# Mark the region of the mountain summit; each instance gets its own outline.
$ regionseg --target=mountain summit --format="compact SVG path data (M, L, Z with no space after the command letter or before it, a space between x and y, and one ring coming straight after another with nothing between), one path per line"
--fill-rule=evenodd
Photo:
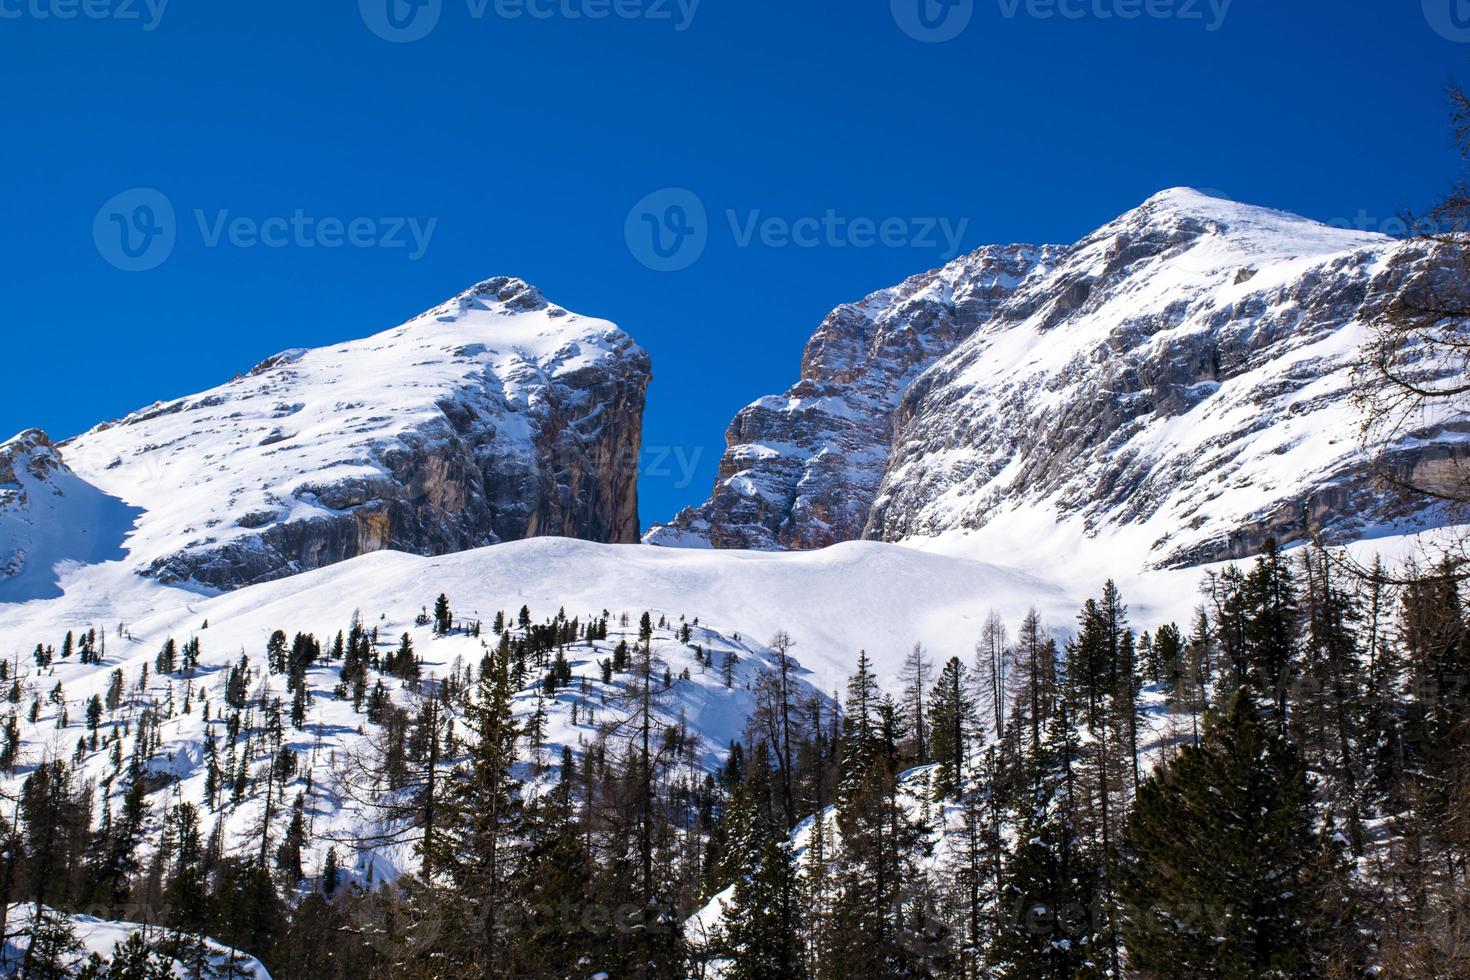
M126 539L126 562L158 580L224 590L281 577L386 548L431 555L540 535L561 535L605 542L629 542L638 538L636 467L650 360L629 336L609 323L568 313L518 279L489 279L393 330L331 347L283 352L220 388L154 405L50 449L80 485L137 510L136 525ZM0 516L11 536L24 535L11 518ZM30 561L28 571L49 576L50 570ZM27 551L25 541L15 541L10 551Z

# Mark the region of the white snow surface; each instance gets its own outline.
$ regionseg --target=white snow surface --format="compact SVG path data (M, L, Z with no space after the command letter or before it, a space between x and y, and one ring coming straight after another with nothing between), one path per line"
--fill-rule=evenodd
M899 545L860 541L804 553L737 552L599 544L542 537L432 559L386 551L212 598L135 576L118 563L72 568L63 598L0 605L0 651L24 676L22 765L7 780L14 785L44 758L71 757L84 733L85 704L121 668L128 685L129 702L102 727L104 736L149 703L176 707L161 731L163 749L151 767L178 780L152 797L154 816L179 799L204 800L204 726L201 707L207 698L220 750L226 750L221 711L226 670L244 654L260 669L271 631L311 632L325 645L358 614L387 653L409 632L429 678L444 678L458 663L474 666L495 639L488 628L497 609L512 617L525 604L539 623L562 609L583 621L610 611L613 629L608 641L569 650L575 681L546 702L547 736L540 758L553 772L564 745L579 753L617 713L617 688L602 685L600 665L620 639L633 639L643 610L668 621L653 643L675 681L660 715L666 725L685 725L697 744L688 764L706 772L721 763L730 740L740 737L755 704L752 688L774 661L764 643L779 629L791 633L806 692L839 693L861 650L867 650L881 679L893 685L907 650L920 641L938 663L954 655L970 661L985 617L995 610L1013 630L1031 606L1057 634L1069 634L1082 598L1100 593L1107 554L1090 554L1047 579L1013 568ZM340 664L321 662L308 675L313 697L305 730L288 729L288 742L317 773L307 805L313 843L307 873L315 876L335 840L350 877L382 879L417 864L407 844L353 857L348 845L374 827L374 815L357 807L329 777L369 741L376 728L334 693ZM1199 596L1200 569L1118 576L1135 627L1147 629L1171 620L1185 624ZM91 628L106 636L106 660L99 667L61 660L39 673L30 655L37 642L60 647L64 633ZM166 639L202 641L203 661L192 681L192 712L183 714L184 680L152 674L153 660ZM262 802L254 793L222 813L230 850L253 854ZM437 637L413 621L442 592L448 596L457 621L482 621L485 635ZM249 694L258 718L262 698L287 697L283 678L256 675ZM83 776L99 778L111 771L110 751L84 753ZM537 711L537 676L515 700L522 721ZM1401 557L1423 542L1406 538L1370 543ZM696 622L691 639L707 656L703 661L674 635L682 621ZM70 725L58 729L58 710L45 697L60 682ZM727 651L738 657L733 688L726 689L719 668ZM412 703L403 682L384 679L400 704ZM24 708L37 696L43 701L39 721L29 724ZM145 664L150 668L150 687L139 693L135 684ZM132 752L132 737L123 736L123 758Z
M62 917L71 925L83 947L78 957L78 966L93 952L106 960L110 959L116 947L127 941L134 934L143 933L145 941L163 938L165 931L138 923L106 920L86 915L58 913L48 909L49 915ZM221 970L220 976L230 975L241 980L271 980L271 976L257 959L207 939L210 965ZM22 962L29 944L29 930L34 919L34 905L17 903L9 908L7 928L12 935L4 944L0 967L16 967ZM173 975L182 979L190 975L185 964L174 962ZM226 973L226 963L234 972Z

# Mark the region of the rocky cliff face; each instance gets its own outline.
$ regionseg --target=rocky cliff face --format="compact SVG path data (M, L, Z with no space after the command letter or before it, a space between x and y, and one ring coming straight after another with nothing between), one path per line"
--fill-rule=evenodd
M1389 489L1385 474L1434 480L1436 472L1454 470L1468 428L1464 418L1430 418L1377 453L1364 452L1352 375L1371 321L1384 304L1416 276L1452 274L1427 246L1330 228L1293 216L1177 190L1163 193L1065 251L1049 276L1026 284L987 323L907 390L898 415L893 453L865 531L887 541L972 531L981 550L1009 548L1032 527L1071 528L1074 539L1108 540L1148 565L1174 567L1248 556L1270 535L1287 542L1318 536L1332 544L1355 540L1388 529L1419 529L1441 518Z
M1044 274L1056 250L1027 246L985 247L944 267L832 311L806 345L799 381L784 394L764 397L742 410L730 425L716 485L708 502L680 513L670 524L653 529L646 539L653 544L756 549L814 549L860 537L885 468L892 437L892 413L902 393L914 379L983 324L1030 277Z
M1268 536L1293 542L1317 535L1331 543L1443 523L1446 517L1389 489L1394 480L1463 481L1470 426L1462 416L1426 419L1378 451L1365 451L1352 377L1372 320L1389 299L1416 279L1463 276L1463 263L1446 261L1429 246L1328 227L1296 216L1178 189L1164 192L1070 247L991 247L831 314L808 345L800 382L784 395L760 399L735 417L714 494L647 537L652 544L802 550L860 537L899 542L962 535L968 548L995 560L1031 555L1059 561L1086 539L1126 552L1119 559L1151 566L1181 566L1253 554Z
M558 535L604 542L636 542L640 530L636 485L645 389L650 379L649 357L625 334L607 322L579 317L549 303L524 281L502 278L484 282L393 331L329 348L285 352L220 388L146 409L58 446L61 456L84 480L142 510L127 556L144 574L226 590L289 575L385 548L434 555L532 536Z

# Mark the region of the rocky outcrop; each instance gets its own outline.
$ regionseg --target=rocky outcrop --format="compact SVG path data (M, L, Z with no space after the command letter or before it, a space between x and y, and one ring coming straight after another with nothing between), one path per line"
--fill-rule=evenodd
M39 429L29 429L0 444L0 508L17 502L25 494L21 474L25 473L38 480L45 480L62 465L51 441L45 432Z
M1436 419L1382 447L1361 439L1354 373L1368 328L1382 306L1414 277L1445 269L1428 246L1333 229L1293 216L1177 190L1162 194L1067 250L1050 276L1029 282L968 340L910 387L899 409L891 461L867 524L866 536L889 541L970 531L990 547L1003 547L1029 515L1135 552L1144 565L1181 566L1248 556L1266 540L1346 542L1388 529L1414 530L1444 519L1423 501L1393 492L1394 474L1432 480L1458 465L1464 420Z
M46 432L32 428L0 444L0 603L52 598L60 594L57 566L116 560L122 556L122 543L139 513L79 478L67 466Z
M860 537L887 462L893 411L903 391L922 372L985 323L1027 278L1045 271L1055 250L1029 246L985 247L944 267L832 311L807 344L801 366L801 379L785 393L760 399L739 412L726 433L727 446L710 500L680 513L670 524L653 529L645 540L653 544L758 549L814 549Z
M190 582L227 591L389 548L432 556L531 536L558 535L608 543L638 540L637 464L650 359L628 336L610 324L567 313L519 279L490 279L393 331L334 347L284 352L220 389L148 408L60 446L67 461L88 479L145 511L128 550L141 571L167 582Z

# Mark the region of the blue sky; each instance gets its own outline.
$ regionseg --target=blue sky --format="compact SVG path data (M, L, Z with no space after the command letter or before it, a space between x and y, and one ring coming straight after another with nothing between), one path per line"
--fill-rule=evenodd
M944 0L850 0L412 0L354 0L229 3L179 0L0 0L0 172L6 233L0 239L0 305L7 365L0 391L0 430L40 426L59 439L148 403L218 384L282 348L325 344L392 326L482 278L521 275L565 307L618 321L653 354L656 376L647 408L646 444L667 462L641 481L645 524L707 494L730 416L746 402L794 382L803 343L829 308L949 259L948 228L966 250L991 241L1069 242L1166 186L1190 185L1320 218L1375 228L1404 208L1427 205L1457 171L1439 90L1449 78L1470 76L1470 3L1454 0ZM159 263L97 246L93 228L104 203L138 188L155 189L176 213L171 252ZM196 210L211 224L245 217L281 246L199 230ZM162 225L136 195L121 197L140 234ZM658 253L640 215L652 214L667 248Z

